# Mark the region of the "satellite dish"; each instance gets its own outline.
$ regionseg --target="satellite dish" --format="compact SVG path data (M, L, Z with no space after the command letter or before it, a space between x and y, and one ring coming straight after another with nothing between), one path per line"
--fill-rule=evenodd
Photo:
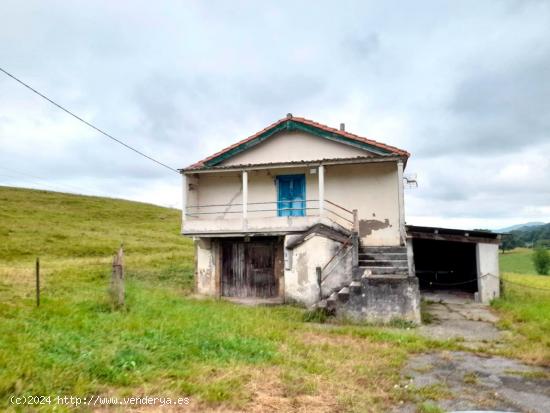
M416 173L412 173L408 174L403 175L403 179L408 188L418 188L417 175Z

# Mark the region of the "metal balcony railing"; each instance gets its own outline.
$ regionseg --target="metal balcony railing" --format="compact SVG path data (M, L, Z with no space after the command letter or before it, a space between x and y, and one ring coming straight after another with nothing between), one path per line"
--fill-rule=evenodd
M357 211L348 209L326 199L322 201L315 199L306 199L308 200L282 201L250 202L245 204L241 203L215 204L192 205L185 208L185 219L189 220L202 219L209 220L213 219L238 218L299 217L305 216L309 217L314 216L320 217L323 216L331 220L339 225L352 231L357 231Z

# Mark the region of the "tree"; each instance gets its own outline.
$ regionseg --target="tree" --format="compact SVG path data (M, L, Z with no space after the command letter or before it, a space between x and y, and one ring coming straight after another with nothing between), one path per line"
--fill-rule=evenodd
M548 275L550 268L550 255L547 249L540 246L535 249L532 257L535 268L538 274L543 275Z
M504 254L507 250L512 250L518 246L518 242L514 235L515 234L504 234L502 237L500 246Z

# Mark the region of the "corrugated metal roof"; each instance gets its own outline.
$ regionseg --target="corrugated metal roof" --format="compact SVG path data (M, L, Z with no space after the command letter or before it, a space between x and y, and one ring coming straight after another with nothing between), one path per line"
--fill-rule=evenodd
M181 172L185 172L211 170L226 170L237 169L278 167L279 166L284 167L296 165L297 166L304 165L302 166L315 165L322 163L354 163L356 160L358 164L367 161L377 162L397 160L401 158L394 155L386 155L384 156L362 156L346 158L325 158L317 160L287 161L289 162L273 162L267 163L247 164L225 165L216 166L192 167L180 169Z

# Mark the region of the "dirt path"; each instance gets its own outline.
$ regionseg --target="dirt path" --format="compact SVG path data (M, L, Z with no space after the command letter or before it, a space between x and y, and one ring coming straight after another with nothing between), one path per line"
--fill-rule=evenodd
M443 293L423 294L424 300L428 303L427 308L432 320L418 329L420 333L431 338L440 339L459 338L464 339L464 344L468 347L474 349L481 346L494 345L498 346L506 338L507 334L497 329L495 325L499 318L485 304L475 303L470 297Z
M501 357L477 355L465 352L438 352L419 355L410 359L402 374L403 380L402 386L412 393L418 404L427 401L446 411L461 410L494 410L518 412L550 412L550 369L529 366L517 361ZM498 319L488 306L476 303L466 297L440 293L424 296L429 303L427 309L433 321L419 328L420 334L437 339L462 338L464 346L473 350L502 345L508 334L497 329L495 325ZM413 412L417 409L413 403L400 407L399 412Z

